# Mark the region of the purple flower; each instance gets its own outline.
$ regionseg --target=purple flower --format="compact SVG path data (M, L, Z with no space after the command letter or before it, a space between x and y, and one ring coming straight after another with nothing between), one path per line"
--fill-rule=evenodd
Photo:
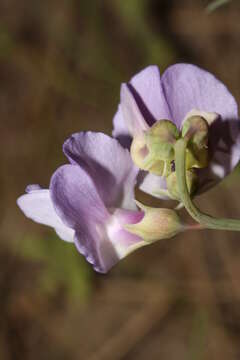
M188 135L188 127L193 126L195 132L197 122L202 124L200 138L196 138L184 154L188 161L186 170L187 184L191 192L195 185L195 176L200 180L198 191L203 191L214 183L228 174L239 161L239 129L237 104L225 86L211 74L193 65L179 64L168 68L161 78L157 66L150 66L131 79L130 83L121 85L121 102L114 120L114 129L113 134L119 141L101 133L81 132L73 135L64 143L63 150L70 163L59 167L51 178L49 189L43 189L38 185L28 185L25 194L18 199L17 203L26 216L37 222L53 227L61 239L74 243L80 251L98 272L106 272L123 257L138 248L160 239L171 237L192 227L183 223L174 210L150 208L138 203L140 210L137 209L134 198L134 188L138 174L142 190L158 197L180 199L174 164L176 147L172 147L173 140L178 145L182 139L177 139ZM153 173L140 171L133 163L132 157L140 167L144 158L143 168ZM131 149L132 159L128 149L133 137L134 139ZM165 119L170 121L158 122ZM210 153L210 160L207 151Z
M78 249L98 272L106 272L120 259L137 248L147 244L141 237L126 230L125 225L140 223L145 213L137 210L134 200L134 187L138 170L133 164L128 150L123 148L118 141L100 133L75 133L64 143L63 150L71 164L61 166L52 176L49 189L42 189L37 185L28 186L26 194L20 197L17 202L19 206L26 216L37 222L53 227L58 235L65 241L74 242Z
M114 125L113 136L117 138L124 146L129 147L132 138L147 130L157 121L167 119L173 122L180 130L184 120L191 115L199 115L204 117L209 125L209 144L210 160L207 168L197 169L199 181L199 190L203 191L227 175L236 165L240 158L239 144L240 140L239 134L238 109L236 101L224 84L208 72L196 66L188 64L177 64L168 68L161 77L157 66L149 66L133 77L130 82L121 86L121 99L119 107L113 121ZM140 189L150 194L163 198L168 198L167 193L166 178L149 173L142 173ZM158 193L161 188L163 193Z

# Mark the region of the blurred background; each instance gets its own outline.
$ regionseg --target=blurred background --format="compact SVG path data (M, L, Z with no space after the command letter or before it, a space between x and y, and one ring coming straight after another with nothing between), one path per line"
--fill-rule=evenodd
M16 206L16 198L23 193L27 184L36 182L47 188L50 177L57 167L66 162L61 150L63 141L72 133L83 130L102 131L111 134L113 117L119 101L120 84L149 64L158 64L161 71L174 62L192 62L216 74L230 89L236 98L240 100L240 3L234 0L210 14L205 10L210 1L166 0L50 0L46 1L28 0L0 0L0 131L1 137L0 264L0 360L81 359L97 360L188 359L240 359L240 238L238 233L212 231L190 232L139 250L123 260L107 275L98 275L73 246L58 239L53 230L32 222L25 217ZM237 170L214 189L197 200L201 208L215 215L240 218L239 187L240 174ZM153 203L149 197L138 194L148 205ZM163 205L161 200L153 204Z

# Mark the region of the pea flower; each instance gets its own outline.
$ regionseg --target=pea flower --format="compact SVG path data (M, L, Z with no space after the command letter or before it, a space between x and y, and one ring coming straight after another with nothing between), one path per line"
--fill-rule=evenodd
M128 150L123 148L117 140L101 133L81 132L71 136L64 144L63 150L70 163L62 166L56 170L51 179L49 189L42 189L37 185L27 186L27 192L18 199L17 203L26 216L39 223L53 227L60 238L66 241L74 242L77 248L93 266L96 271L105 273L123 257L140 247L162 238L170 237L185 229L175 211L167 209L152 209L140 205L139 211L134 200L134 187L138 170L133 163Z
M208 140L206 144L207 149L194 155L188 150L188 157L191 164L188 169L188 177L191 187L197 177L198 187L197 192L201 192L212 186L232 171L239 161L240 157L239 146L240 138L238 110L237 103L225 85L208 72L196 66L189 64L176 64L168 68L161 77L157 66L149 66L133 77L130 82L121 86L120 104L113 120L114 127L113 134L125 147L131 148L132 155L135 163L142 169L149 172L142 171L140 179L140 189L150 194L163 199L171 197L169 191L169 184L174 184L174 154L172 159L169 154L169 161L163 158L158 163L145 162L141 164L142 159L146 159L150 149L146 139L146 133L150 139L159 137L159 123L164 120L167 127L172 123L175 128L170 131L176 138L180 136L184 125L189 118L200 117L207 121L209 128Z
M169 238L182 231L193 229L199 230L203 228L240 231L240 221L235 219L218 219L200 211L192 200L193 195L206 190L229 173L240 160L239 148L240 136L237 103L226 87L210 73L190 64L177 64L167 69L161 78L157 66L150 66L142 71L121 87L121 101L114 119L114 139L101 133L90 132L73 134L63 145L63 150L69 162L56 170L51 179L49 189L43 189L38 185L29 185L25 193L16 201L25 215L34 221L54 228L61 239L73 243L98 272L106 272L122 258L138 248L159 240ZM172 198L181 202L197 224L185 225L175 210L147 207L134 199L134 190L137 180L141 190L160 198Z

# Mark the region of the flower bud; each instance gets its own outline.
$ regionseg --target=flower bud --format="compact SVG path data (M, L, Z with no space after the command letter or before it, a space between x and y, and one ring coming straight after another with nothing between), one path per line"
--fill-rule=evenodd
M155 123L149 130L146 134L146 139L147 145L151 153L157 158L166 161L170 161L174 159L174 146L176 139L179 137L179 133L174 123L168 120L162 120Z
M185 229L185 226L182 222L180 218L175 211L171 209L161 208L152 208L144 205L136 201L136 202L140 209L144 212L144 216L140 222L135 224L125 225L125 228L130 232L141 237L144 241L149 242L154 242L158 240L170 238L174 236Z
M181 201L181 198L179 192L176 174L176 172L173 172L166 178L167 188L172 198L176 200ZM190 170L187 170L186 173L186 179L188 190L190 195L193 194L196 189L197 185L197 176L195 172Z
M183 122L182 124L189 118L193 116L199 116L205 119L210 127L213 123L218 120L220 115L219 114L215 112L211 112L201 111L197 109L192 109L191 111L187 113L185 119L184 117Z
M208 134L209 130L208 123L202 116L195 115L186 119L183 124L182 129L182 136L188 139L188 145L186 159L186 168L189 169L193 167L198 168L202 168L208 166Z
M146 170L160 176L166 176L170 174L171 170L171 161L174 160L174 144L176 140L179 136L179 133L176 127L171 121L167 120L161 120L154 124L149 130L144 132L133 139L131 147L131 155L134 162L140 169Z
M164 170L165 164L164 166L164 161L156 159L153 155L153 154L149 152L149 150L147 146L146 139L144 134L142 134L135 137L134 138L132 142L130 151L133 162L141 169L154 173L154 174L162 176Z
M195 115L188 118L184 121L182 128L182 136L185 137L189 137L190 140L201 148L207 146L208 138L208 124L206 120L203 117Z

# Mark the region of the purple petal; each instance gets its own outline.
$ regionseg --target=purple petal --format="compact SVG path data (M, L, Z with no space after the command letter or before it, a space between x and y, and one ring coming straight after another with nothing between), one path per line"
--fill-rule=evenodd
M38 223L53 227L62 240L73 242L74 238L74 230L71 228L65 225L57 214L54 208L50 197L49 190L45 189L40 189L40 187L33 186L29 185L27 189L28 189L29 193L25 194L18 198L17 203L18 205L25 215L27 217Z
M163 119L167 119L171 120L169 108L162 88L159 69L157 66L153 65L149 66L134 76L130 81L133 87L152 116L153 120L147 115L146 111L143 110L143 117L146 113L145 118L148 123L150 119L150 127L154 121ZM141 110L142 107L141 102L139 100L138 105Z
M157 66L149 66L134 76L128 85L123 84L121 90L121 102L118 110L114 117L113 121L114 125L113 136L118 138L122 144L126 145L127 135L129 134L133 135L138 129L142 130L145 126L145 122L148 126L152 126L155 121L162 119L171 119L169 108L162 89L159 70Z
M51 180L50 191L56 211L64 222L75 229L75 243L80 253L84 255L88 261L92 264L95 270L101 272L106 272L123 257L123 252L122 247L128 248L124 254L131 249L141 240L139 237L130 234L121 228L123 222L127 221L130 223L140 220L143 215L138 211L132 212L126 217L121 212L121 218L110 214L105 207L90 176L82 169L76 165L65 165L58 169L53 176Z
M168 68L164 73L161 79L162 87L169 109L169 117L180 129L182 122L188 113L193 111L219 114L219 118L210 125L210 143L209 145L212 156L211 162L207 170L199 171L201 182L215 182L228 174L236 166L240 159L239 147L240 141L240 125L238 117L238 109L236 101L225 85L208 72L196 66L189 64L177 64ZM151 185L147 177L142 186L143 190L149 192Z
M88 261L92 264L95 270L99 272L105 273L111 269L118 261L129 254L129 253L146 244L140 237L131 233L124 229L124 225L136 223L142 220L143 214L141 211L129 211L120 209L116 209L107 222L96 231L93 226L84 232L76 232L75 243L80 253L84 255Z
M37 190L41 190L42 189L39 184L31 184L27 186L25 190L26 193L30 193Z
M75 243L78 249L94 267L97 271L106 272L106 259L111 259L111 261L118 261L118 257L112 245L105 236L105 224L110 219L110 215L104 205L90 176L82 169L77 165L64 165L57 170L52 177L50 188L52 199L57 212L64 222L75 229Z
M225 85L208 72L196 66L189 64L176 64L167 69L162 77L162 84L174 121L180 126L187 113L193 109L209 112L215 112L221 116L210 126L210 148L212 155L212 159L207 171L200 171L199 174L202 182L218 180L225 176L234 169L240 158L238 140L240 134L237 103Z
M226 143L221 137L220 139L215 147L211 150L213 154L209 165L206 169L198 169L199 184L200 192L204 192L218 183L222 179L230 173L238 163L240 158L239 150L240 144L240 137L239 135L235 142L229 145L229 139ZM229 129L226 129L225 135L229 134Z
M218 181L229 174L239 162L240 158L239 145L240 147L240 122L235 120L227 120L223 121L220 117L218 120L213 123L210 127L209 146L209 150L211 157L211 159L206 176L212 180L214 179Z
M86 222L104 223L108 217L108 213L101 198L100 197L92 180L86 172L77 165L63 165L52 176L50 184L50 194L56 211L63 221L70 227L76 229L80 227Z
M94 228L89 225L86 229L82 228L81 231L76 232L75 240L75 244L78 250L86 259L93 266L94 270L101 273L105 273L120 260L119 256L116 251L114 247L107 237L104 231L104 227L100 227L101 231L98 231Z
M72 135L64 144L63 150L71 163L80 165L91 177L94 182L98 192L106 207L121 207L131 209L135 209L134 196L134 187L138 170L134 165L132 161L128 150L123 148L116 139L113 139L105 134L89 132L86 133L82 132Z
M176 64L167 69L160 80L159 69L155 66L151 66L145 69L132 78L127 88L131 93L137 106L142 116L138 115L137 124L143 118L150 127L154 120L166 118L172 120L180 129L182 123L187 114L192 111L203 114L210 113L214 113L219 115L216 121L212 122L210 129L210 140L209 147L211 154L211 161L207 169L200 169L199 174L201 183L214 183L229 173L236 166L240 159L239 147L240 145L240 125L238 117L238 110L236 101L224 84L223 84L210 73L196 66L189 64ZM114 118L114 129L113 134L119 138L125 145L127 139L129 145L130 141L127 136L129 131L127 124L132 123L136 128L136 118L134 124L134 112L137 113L136 109L128 116L124 115L121 108L124 103L122 99L119 109ZM146 176L141 185L142 190L153 195L159 186L165 191L165 185L163 179L155 176ZM214 116L211 116L210 122Z
M127 127L124 119L122 113L120 105L119 104L116 114L114 115L113 122L113 129L112 133L113 137L117 138L121 145L125 148L131 149L130 148L132 138Z
M120 105L121 112L129 132L132 136L133 137L140 134L145 130L148 130L149 126L141 111L137 101L136 102L136 97L134 97L132 88L130 87L126 84L122 84L121 88L120 97L121 100Z
M215 112L221 115L222 120L236 120L238 117L238 110L236 102L234 98L224 84L222 83L210 73L196 66L189 64L176 64L167 69L162 76L162 85L170 110L172 117L171 119L180 127L181 123L185 117L187 113L194 109L209 112Z

